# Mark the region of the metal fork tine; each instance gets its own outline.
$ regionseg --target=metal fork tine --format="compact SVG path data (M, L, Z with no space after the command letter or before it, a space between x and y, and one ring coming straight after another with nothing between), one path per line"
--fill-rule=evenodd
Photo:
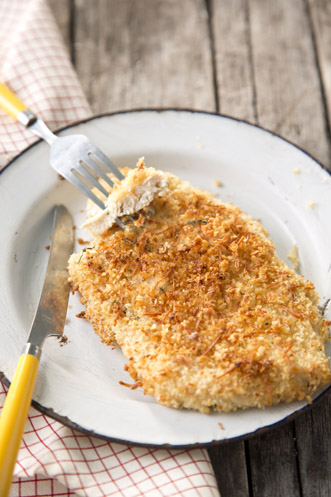
M88 179L88 181L102 193L106 196L106 199L109 195L109 193L97 180L88 170L84 165L84 161L80 161L80 167L76 169L82 174L82 175Z
M68 178L71 182L73 184L86 196L89 198L103 210L105 209L105 206L103 202L89 189L87 185L83 184L85 183L73 173L74 174L70 175L70 179Z
M100 189L98 190L104 191L107 197L109 196L109 192L103 189L102 184L98 183L84 166L84 162L97 174L104 178L112 187L114 184L105 173L104 173L99 165L95 163L90 154L88 159L85 157L80 164L82 167L78 168L79 172L88 178L94 186ZM115 220L120 227L125 228L125 224L118 218ZM131 222L134 222L134 218L128 214L127 217ZM125 176L121 175L123 178Z
M90 155L88 157L84 157L84 161L95 173L105 181L112 187L114 186L114 182L110 179L100 166L92 159ZM110 193L106 194L109 195L109 194Z
M50 157L50 164L58 173L69 181L100 208L104 211L105 207L103 202L90 190L96 188L108 199L109 193L106 189L98 180L102 178L106 183L112 187L114 186L114 182L108 177L107 173L111 173L120 180L124 179L123 175L106 155L99 149L84 135L78 134L62 136L59 137L52 133L45 123L28 109L21 114L24 114L24 123L21 119L21 123L37 136L43 139L51 146ZM115 221L122 229L126 229L125 225L118 217Z
M115 220L118 225L119 226L124 230L126 230L126 227L124 223L118 218L115 219Z
M103 164L103 166L111 172L120 180L124 179L123 175L107 156L99 149L97 148L93 148L90 153L89 155L92 159L91 154L95 155L98 160Z
M105 206L101 200L84 184L84 182L73 173L69 174L71 175L67 175L67 179L75 186L86 196L89 198L103 210L105 209ZM118 218L114 219L118 225L121 229L126 230L126 227L124 223Z

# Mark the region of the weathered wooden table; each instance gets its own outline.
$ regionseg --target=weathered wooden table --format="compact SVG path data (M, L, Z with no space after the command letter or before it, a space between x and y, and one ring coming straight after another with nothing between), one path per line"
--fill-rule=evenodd
M70 52L87 97L95 113L143 107L179 107L221 112L259 124L284 136L304 148L331 170L330 141L331 94L331 0L49 0ZM320 402L293 422L246 441L238 441L209 449L222 497L331 496L331 395L325 395Z

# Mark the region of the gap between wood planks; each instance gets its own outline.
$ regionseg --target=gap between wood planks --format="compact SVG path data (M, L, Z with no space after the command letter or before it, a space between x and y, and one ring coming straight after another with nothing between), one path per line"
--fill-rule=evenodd
M218 114L220 110L220 98L218 90L216 58L215 43L213 28L212 23L212 9L211 0L205 0L206 11L208 16L208 27L210 46L212 62L213 81L213 85L215 104L215 109Z
M298 482L300 497L304 496L303 495L303 486L301 476L301 469L299 457L298 452L297 440L295 422L292 422L292 434L294 442L294 446L296 457L296 465L298 480Z
M69 0L69 15L70 15L68 28L69 28L69 48L71 60L73 65L75 66L75 38L76 34L75 15L75 0Z
M259 125L259 120L257 102L256 79L254 62L253 55L253 51L252 36L251 27L250 4L247 0L246 5L245 13L247 26L247 38L248 50L249 60L250 76L252 83L252 104L254 116L254 122Z
M247 440L245 440L244 443L244 450L246 463L247 479L248 486L249 496L252 497L254 496L253 487L252 474L250 460L249 445Z

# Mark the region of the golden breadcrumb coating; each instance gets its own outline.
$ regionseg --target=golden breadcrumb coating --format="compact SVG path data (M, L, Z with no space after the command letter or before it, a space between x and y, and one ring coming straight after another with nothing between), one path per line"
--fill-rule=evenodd
M95 238L83 252L72 255L69 265L70 277L74 289L79 291L86 306L86 316L103 342L110 345L119 344L128 360L126 369L146 394L154 396L161 404L177 408L185 407L208 413L211 408L227 411L254 406L263 407L285 401L309 399L317 387L330 381L330 372L323 344L328 335L328 322L322 319L317 306L318 298L313 284L291 270L276 256L274 245L261 225L231 204L220 203L208 193L194 188L167 173L161 173L167 178L168 191L164 196L156 198L151 203L152 213L146 209L139 219L129 224L126 232L115 226Z

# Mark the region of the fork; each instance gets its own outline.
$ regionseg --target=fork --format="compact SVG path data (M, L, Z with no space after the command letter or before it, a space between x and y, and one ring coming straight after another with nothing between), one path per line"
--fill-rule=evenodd
M100 182L98 178L102 178L109 186L113 187L114 183L109 177L107 173L112 173L120 180L124 179L123 175L101 150L94 145L86 136L78 134L60 137L51 132L44 122L33 113L5 84L0 82L0 107L8 114L34 134L47 142L50 146L50 164L59 174L70 182L102 209L105 209L105 205L91 189L96 188L107 198L109 193ZM126 225L117 217L116 222L124 230Z

